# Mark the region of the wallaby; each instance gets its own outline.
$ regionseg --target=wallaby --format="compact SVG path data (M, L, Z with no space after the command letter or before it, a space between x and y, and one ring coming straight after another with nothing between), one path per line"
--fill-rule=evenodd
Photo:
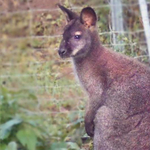
M94 141L94 150L150 150L150 68L134 59L108 49L102 46L100 42L99 35L96 27L97 17L95 11L91 7L87 7L83 9L79 15L64 7L60 5L58 5L62 11L66 14L68 23L65 27L62 40L58 52L61 58L71 57L72 58L75 70L81 84L89 96L89 100L86 108L85 121L85 127L86 131L89 136L93 137Z

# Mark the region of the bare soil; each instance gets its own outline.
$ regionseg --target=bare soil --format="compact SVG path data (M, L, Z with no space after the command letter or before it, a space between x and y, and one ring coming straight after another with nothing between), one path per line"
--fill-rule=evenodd
M37 9L50 9L58 7L55 5L60 1L58 0L43 0L45 1L37 0L22 0L18 1L14 0L1 0L0 3L0 12L7 12L20 11L24 10Z

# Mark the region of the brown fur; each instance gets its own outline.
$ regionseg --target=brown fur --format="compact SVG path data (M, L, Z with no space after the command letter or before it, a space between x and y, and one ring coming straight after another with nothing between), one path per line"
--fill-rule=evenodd
M72 57L74 65L75 70L81 84L87 92L89 99L86 110L85 121L85 127L87 134L94 137L94 149L97 150L150 150L150 69L146 66L133 59L128 57L112 51L102 46L101 42L100 44L98 33L96 27L96 15L93 9L89 7L85 8L81 11L80 17L73 13L74 18L70 15L68 13L63 6L59 5L60 8L67 14L70 19L67 26L64 31L63 38L59 49L59 53L62 58L68 57ZM75 35L78 31L82 33L80 38L75 36Z

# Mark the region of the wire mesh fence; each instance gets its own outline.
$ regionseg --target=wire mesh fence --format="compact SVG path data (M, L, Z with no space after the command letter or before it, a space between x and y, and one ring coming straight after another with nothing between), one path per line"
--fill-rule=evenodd
M19 105L19 110L17 114L34 115L46 118L53 118L54 120L50 119L46 125L48 128L48 124L54 124L60 126L61 122L61 118L66 119L63 123L63 127L78 119L82 118L84 115L84 106L87 98L80 88L79 84L75 81L71 65L70 60L61 60L58 55L57 52L65 23L65 18L56 6L57 2L61 3L70 8L74 11L79 12L85 6L91 6L96 10L98 17L98 24L100 39L104 46L112 48L116 51L123 53L147 63L148 61L148 50L140 10L139 4L137 0L123 0L122 3L124 30L122 31L115 31L112 27L111 6L108 0L97 0L89 1L82 0L79 2L72 0L62 0L53 2L49 0L43 0L42 2L39 0L19 0L21 1L9 0L5 1L1 0L0 4L0 71L1 95L4 95L4 87L7 92L7 98L14 101L16 98ZM150 19L150 0L147 0L148 13ZM113 36L114 34L118 40L123 41L120 43L114 43ZM124 50L120 51L120 46L124 46ZM50 136L54 137L55 133ZM62 118L61 114L65 115Z

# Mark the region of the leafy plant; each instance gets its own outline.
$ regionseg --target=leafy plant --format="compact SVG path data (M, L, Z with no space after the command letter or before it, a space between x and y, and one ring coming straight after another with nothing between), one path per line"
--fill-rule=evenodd
M83 117L84 113L83 113L82 109L76 112L68 113L67 117L66 119L66 114L60 114L53 116L53 114L50 115L50 118L45 121L45 116L44 118L40 116L34 115L35 109L35 104L37 101L37 97L35 96L33 91L25 90L16 91L8 90L6 87L2 86L0 95L0 111L1 117L0 124L1 122L0 129L1 150L12 150L43 150L41 149L48 150L54 150L58 149L69 150L67 149L74 150L79 150L82 144L81 137L85 134L83 123ZM22 102L26 99L30 100L29 101L31 106L29 108L29 104L26 105ZM68 105L66 101L64 104L64 108L68 109Z
M47 137L48 139L48 134L46 134L45 128L40 126L40 123L43 122L42 117L41 119L35 116L31 117L31 116L24 113L23 113L22 109L26 109L20 104L19 105L19 100L24 97L29 98L31 102L36 100L36 96L30 91L20 91L16 92L12 91L9 90L4 87L1 87L0 107L0 111L1 117L0 115L1 120L0 131L1 149L4 150L9 150L10 148L14 150L17 150L17 148L21 148L19 149L24 150L26 149L31 150L42 149L39 147L45 146L45 141ZM39 145L40 142L40 146Z

